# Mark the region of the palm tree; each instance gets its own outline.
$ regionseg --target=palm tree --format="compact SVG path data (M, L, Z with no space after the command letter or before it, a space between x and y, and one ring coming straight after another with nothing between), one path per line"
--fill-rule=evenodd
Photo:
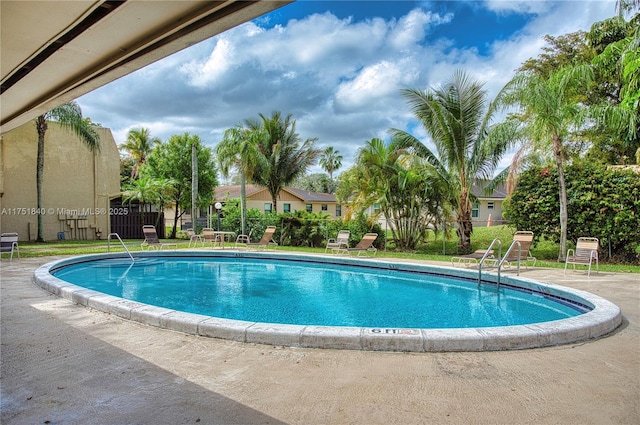
M351 179L352 191L346 196L351 200L350 207L360 209L376 204L380 205L380 209L387 222L398 247L413 250L424 240L429 224L437 222L436 217L445 212L440 202L442 198L440 193L442 189L433 175L432 170L424 160L398 147L395 140L386 145L381 139L374 138L366 143L359 151L354 169L356 177ZM344 184L349 184L347 179Z
M158 211L163 211L165 205L167 200L171 199L175 190L175 181L171 179L159 178L153 178L149 176L142 176L138 179L134 180L131 184L127 186L123 192L123 202L131 203L131 201L136 200L141 203L142 224L148 224L145 219L145 213L151 211L151 205L156 205ZM155 225L158 226L161 216L159 213ZM146 206L149 206L148 211L144 211Z
M448 201L456 213L457 217L458 248L461 253L467 253L471 251L470 237L472 232L471 216L472 212L472 197L471 188L476 179L490 179L509 143L508 126L493 128L490 123L496 111L495 102L488 102L487 95L482 83L471 80L463 71L456 71L449 82L440 88L423 91L415 89L406 89L401 92L410 105L415 116L421 123L435 145L435 153L412 135L402 130L392 129L391 133L398 142L400 147L411 148L431 165L445 187L449 188Z
M568 213L566 185L564 177L564 164L566 157L564 142L572 129L580 128L588 117L586 108L579 103L581 94L594 78L592 69L587 65L565 67L547 77L531 71L518 72L505 87L500 94L506 104L519 105L520 114L510 116L509 121L522 125L520 132L526 136L529 143L543 143L551 146L553 156L558 173L559 199L560 207L560 250L558 260L563 261L566 250Z
M640 11L640 0L618 0L616 6L617 11L619 16L623 16L626 12L631 12L635 9Z
M148 176L145 176L132 181L132 183L124 188L122 195L123 201L130 204L134 200L139 202L142 216L142 224L148 224L145 220L145 215L147 211L147 205L150 206L156 202L157 198L157 194L154 179Z
M151 137L150 132L147 128L140 128L138 129L130 129L127 135L127 140L120 145L119 148L128 152L134 162L131 172L131 178L136 180L139 176L139 169L146 161L148 155L156 144L160 143L160 139Z
M328 146L330 147L325 148L320 157L319 162L321 166L329 175L331 180L333 180L333 173L342 166L342 162L343 156L336 150L332 146Z
M242 234L246 234L246 180L247 176L252 176L254 169L258 167L258 162L261 158L258 154L257 147L261 140L267 136L266 132L262 129L257 129L251 130L242 126L237 126L224 131L223 140L216 146L216 154L222 175L228 177L232 167L236 167L239 170L241 179L241 230Z
M298 177L304 174L310 166L314 164L321 152L313 147L317 138L306 139L304 143L296 131L296 123L290 114L283 118L280 112L274 111L270 119L259 113L261 120L248 120L244 122L251 131L266 131L266 137L260 138L257 145L258 157L257 166L254 170L251 180L266 187L272 197L273 211L277 213L277 198L282 188L290 184Z
M80 106L75 102L69 102L55 108L36 118L35 123L38 136L36 181L37 203L38 212L43 209L43 180L45 149L45 135L48 127L47 121L56 121L64 127L70 130L77 135L80 139L93 153L99 149L100 141L99 135L90 121L83 119ZM43 214L37 214L37 241L44 242L44 237Z

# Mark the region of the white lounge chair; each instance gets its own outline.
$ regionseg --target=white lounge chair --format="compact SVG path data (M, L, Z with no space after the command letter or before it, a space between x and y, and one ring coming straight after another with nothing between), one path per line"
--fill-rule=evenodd
M493 258L485 260L487 264L496 266L501 262L508 267L512 266L512 263L520 262L525 265L525 268L528 268L528 261L532 262L532 267L535 267L537 259L530 254L530 248L534 239L534 233L530 231L517 231L514 235L513 241L511 245L507 250L506 256L499 258Z
M351 248L345 248L335 251L338 253L352 254L357 252L359 256L364 253L366 254L371 253L374 257L378 249L373 245L378 236L378 233L366 233L363 237L359 243L355 247Z
M248 246L251 242L250 240L253 229L251 229L247 235L243 234L239 234L236 239L235 243L235 247L238 248L242 247L247 248Z
M0 255L3 253L10 253L10 261L12 261L14 250L17 254L18 258L20 258L19 248L18 243L18 233L2 233L0 236Z
M200 242L204 245L204 241L201 235L195 233L194 229L190 228L188 229L187 230L187 236L189 236L190 240L189 244L189 248L191 248L192 244L197 245L198 242Z
M262 248L266 249L268 247L276 247L278 244L273 240L273 236L276 230L276 226L268 226L265 231L262 237L259 241L255 243L251 243L251 242L247 244L247 248L255 248L257 249Z
M477 250L470 254L451 257L451 261L453 268L457 265L463 265L467 267L473 265L477 265L483 258L488 259L493 259L494 250Z
M599 267L598 260L599 239L590 237L580 237L577 241L575 250L573 249L568 249L567 252L564 273L566 275L567 266L572 263L575 272L575 265L583 265L588 267L588 276L590 276L591 266L595 260L596 268L597 273Z
M328 239L325 250L325 254L330 248L333 253L339 252L340 249L348 248L350 232L349 230L340 230L336 238L332 238Z
M162 249L168 246L173 246L175 250L178 247L177 243L162 243L159 239L156 230L155 226L151 225L143 225L143 231L145 238L141 245L142 248L155 249Z

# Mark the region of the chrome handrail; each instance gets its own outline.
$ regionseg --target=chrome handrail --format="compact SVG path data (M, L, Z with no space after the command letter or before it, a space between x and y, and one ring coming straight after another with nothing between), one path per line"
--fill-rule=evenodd
M489 256L492 250L493 247L497 242L498 246L498 258L501 258L501 241L497 238L495 238L491 243L488 249L487 249L479 263L478 270L479 270L478 277L478 285L482 284L481 283L482 267L486 258Z
M133 262L135 262L134 258L118 234L119 233L110 233L108 236L108 252L110 252L110 247L111 237L114 236L120 241L120 243L123 247Z
M518 276L520 271L521 249L521 242L516 240L511 245L505 254L505 256L501 258L499 263L498 265L498 269L497 273L498 277L497 285L499 289L500 281L500 271L502 266L508 257L513 248L517 245L518 249L517 264L517 274Z

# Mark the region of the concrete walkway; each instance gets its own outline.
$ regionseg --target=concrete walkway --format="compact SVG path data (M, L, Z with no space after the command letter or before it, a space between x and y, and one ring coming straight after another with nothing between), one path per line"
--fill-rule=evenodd
M640 275L600 273L587 278L586 273L568 273L565 279L561 270L537 269L522 272L523 276L589 291L618 304L625 318L621 327L610 336L581 344L521 351L470 353L392 353L307 349L245 344L188 335L150 327L82 307L48 294L30 281L33 270L54 257L8 261L2 259L0 276L1 368L1 424L427 424L639 424L640 416Z

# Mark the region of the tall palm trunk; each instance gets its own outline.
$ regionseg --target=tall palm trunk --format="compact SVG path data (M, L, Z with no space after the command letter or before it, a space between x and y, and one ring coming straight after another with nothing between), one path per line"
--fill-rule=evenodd
M552 145L558 173L559 196L560 212L560 245L558 259L559 262L563 262L565 258L567 239L567 223L568 219L567 202L567 193L563 167L563 159L562 140L559 135L554 135L552 139Z
M175 196L175 210L173 226L170 236L170 238L175 239L177 234L177 226L178 220L182 215L184 211L181 213L179 213L180 208L179 205L179 201L182 195L182 191L178 191ZM192 223L194 222L192 218Z
M459 213L457 217L457 221L458 227L457 231L458 235L458 246L459 252L465 254L471 252L471 236L472 232L471 211L467 189L462 191L459 201Z
M245 174L242 169L240 173L241 175L241 200L240 204L241 212L241 234L246 235L246 178Z
M38 135L36 181L37 207L38 212L43 210L43 183L44 161L44 147L45 134L48 127L45 117L42 115L36 119L36 126ZM43 214L37 214L37 242L44 242L44 237Z

